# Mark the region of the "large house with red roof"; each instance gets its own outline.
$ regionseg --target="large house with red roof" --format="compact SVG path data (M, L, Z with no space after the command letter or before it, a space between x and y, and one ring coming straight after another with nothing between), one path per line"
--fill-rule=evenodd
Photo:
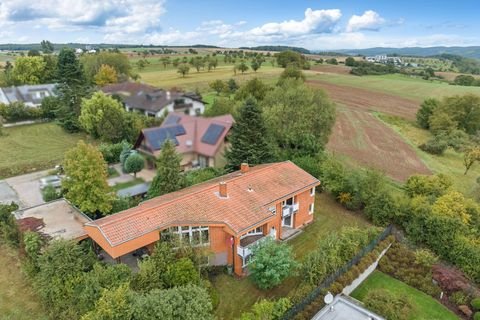
M177 234L182 241L189 241L192 245L207 248L211 253L209 265L232 265L236 275L244 275L252 254L252 246L268 237L280 240L290 236L306 225L312 222L315 202L315 188L320 184L318 180L291 162L286 162L259 165L252 168L243 163L240 170L169 194L163 195L141 203L135 207L85 224L84 228L89 237L107 253L110 257L121 261L122 257L140 249L147 249L150 253L157 241L162 241L162 236L165 232Z
M225 165L224 153L228 143L228 136L234 121L232 115L226 115L209 118L191 116L181 113L171 112L166 118L160 127L148 128L142 130L134 146L135 149L146 156L148 167L152 168L164 142L168 139L172 140L176 146L176 150L182 157L181 166L183 170L188 170L196 168L213 167L221 167Z

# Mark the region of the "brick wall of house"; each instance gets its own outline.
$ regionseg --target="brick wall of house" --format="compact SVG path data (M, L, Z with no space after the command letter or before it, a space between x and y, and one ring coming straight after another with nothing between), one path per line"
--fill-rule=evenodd
M309 208L310 204L314 203L315 199L315 196L311 196L310 194L310 190L307 190L297 195L297 203L299 203L299 208L298 212L294 215L294 225L293 223L294 228L298 228L302 227L302 225L310 223L313 219L313 214L309 214Z

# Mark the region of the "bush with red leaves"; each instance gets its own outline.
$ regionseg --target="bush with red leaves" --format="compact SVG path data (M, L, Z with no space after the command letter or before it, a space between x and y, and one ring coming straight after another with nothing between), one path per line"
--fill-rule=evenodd
M462 291L471 296L480 296L480 290L472 285L470 281L466 278L462 271L454 267L448 266L441 264L437 264L432 267L433 274L433 278L438 284L442 289L445 292L449 295L453 293L458 291Z

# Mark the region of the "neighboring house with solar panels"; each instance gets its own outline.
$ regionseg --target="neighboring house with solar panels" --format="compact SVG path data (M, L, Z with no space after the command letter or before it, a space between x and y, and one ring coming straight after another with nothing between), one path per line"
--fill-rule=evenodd
M163 90L146 84L135 82L124 82L113 84L100 88L104 93L112 95L118 95L124 103L126 111L136 111L152 117L162 117L166 111L171 112L175 112L187 114L193 116L201 115L204 111L205 105L201 98L198 94L190 92L184 92L176 90Z
M56 95L54 90L57 84L40 84L38 85L26 85L18 86L4 87L0 88L0 104L10 104L16 102L23 102L26 106L33 107L39 107L44 98Z
M175 143L177 152L182 155L181 165L183 170L188 170L196 168L211 167L220 167L225 165L224 153L225 149L228 145L228 136L234 121L232 115L226 115L210 118L196 117L174 112L168 115L160 127L148 128L142 130L134 146L135 149L147 156L147 167L153 168L155 164L155 160L161 152L161 147L165 140L170 139Z

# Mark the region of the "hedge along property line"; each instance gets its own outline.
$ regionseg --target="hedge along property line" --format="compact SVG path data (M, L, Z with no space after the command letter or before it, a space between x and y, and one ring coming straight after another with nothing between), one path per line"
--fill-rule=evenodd
M315 300L339 278L344 275L354 266L360 263L360 260L374 249L379 243L387 238L392 232L393 226L389 225L382 233L373 240L348 262L334 273L330 275L318 286L307 295L303 300L292 307L283 315L282 320L294 319L296 315L303 311L303 310ZM341 284L342 288L334 288L336 292L331 293L340 293L344 287L352 282ZM376 259L375 259L367 264L362 272L370 266ZM359 276L360 272L355 276L355 280Z

